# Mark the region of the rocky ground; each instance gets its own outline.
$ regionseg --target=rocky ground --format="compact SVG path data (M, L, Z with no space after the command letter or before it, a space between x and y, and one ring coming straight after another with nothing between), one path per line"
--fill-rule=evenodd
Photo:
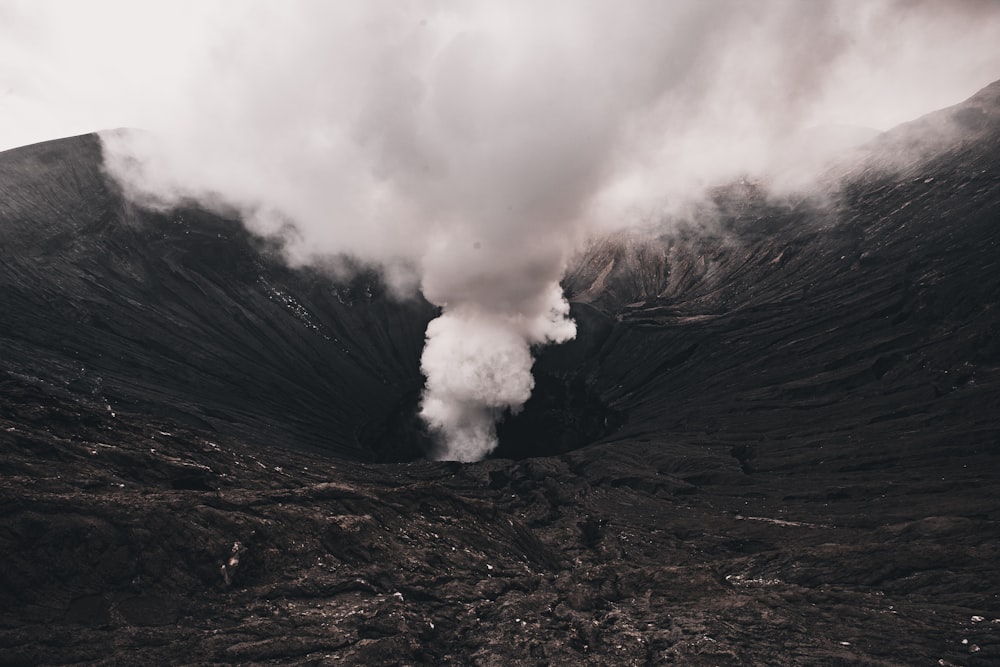
M0 615L0 659L5 664L699 664L989 665L1000 658L1000 541L995 454L959 450L921 465L919 453L889 465L879 453L834 459L812 468L745 473L731 445L704 437L607 443L557 457L477 463L359 464L220 438L149 418L81 406L7 383L1 428L5 434L1 537L7 557L0 581L6 602ZM893 444L926 452L916 437Z
M425 440L413 420L423 326L435 312L424 302L393 302L369 273L341 285L319 273L284 269L274 244L251 237L238 223L198 209L155 214L129 206L100 172L100 144L93 135L0 153L0 554L0 665L255 664L1000 665L1000 225L1000 88L995 84L963 104L892 131L830 173L839 186L821 198L775 202L750 182L719 189L706 209L655 237L604 239L580 256L564 282L580 327L579 340L540 353L537 390L524 413L503 423L498 457L474 465L421 461ZM914 137L938 137L917 151Z

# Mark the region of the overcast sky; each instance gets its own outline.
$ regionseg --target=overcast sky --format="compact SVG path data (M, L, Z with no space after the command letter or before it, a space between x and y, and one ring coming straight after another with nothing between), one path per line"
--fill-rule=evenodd
M253 15L268 20L253 2L208 0L0 0L0 149L53 138L114 127L156 125L166 109L185 105L183 91L213 63L226 58L226 42L245 28L249 40L257 37L262 26L253 24ZM1000 76L1000 1L897 2L849 0L848 5L897 6L894 22L879 26L880 34L858 34L858 39L871 40L837 67L842 71L813 122L857 124L884 129L930 110L959 101ZM927 5L936 6L938 24L912 25L928 15ZM277 54L290 45L276 41L258 46ZM400 4L426 8L430 15L441 2L409 2ZM858 66L869 69L868 76L851 78ZM274 0L272 10L294 3ZM628 11L632 3L620 2L618 11ZM818 0L802 0L802 4L824 4ZM322 3L349 7L350 3Z

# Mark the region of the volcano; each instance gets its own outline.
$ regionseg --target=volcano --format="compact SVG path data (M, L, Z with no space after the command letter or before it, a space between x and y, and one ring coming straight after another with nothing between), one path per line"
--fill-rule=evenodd
M376 272L359 269L349 281L283 263L281 241L252 235L238 220L196 205L156 212L132 204L103 170L100 136L79 136L0 152L0 545L0 664L476 664L724 664L989 665L1000 659L1000 81L961 103L880 135L831 167L825 196L776 201L750 180L715 188L700 214L651 236L621 234L594 241L572 264L562 284L579 331L575 341L537 351L535 392L522 411L499 424L500 446L489 460L471 464L426 461L430 441L418 418L424 328L439 312L423 299L392 297Z

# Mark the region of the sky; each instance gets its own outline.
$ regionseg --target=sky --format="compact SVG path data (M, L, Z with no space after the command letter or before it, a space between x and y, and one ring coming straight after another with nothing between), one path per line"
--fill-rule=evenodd
M324 4L339 10L325 14L350 13L351 3L258 2L251 0L0 0L0 150L44 140L116 127L144 127L157 124L163 113L184 102L179 93L193 79L204 74L207 63L224 64L228 39L258 39L270 13L292 5ZM814 124L850 124L885 129L927 112L957 102L999 77L1000 2L951 0L899 2L884 0L830 3L818 0L798 4L866 7L872 22L844 26L854 32L855 47L830 73L834 84L810 119ZM415 21L435 16L443 2L412 2ZM260 43L261 50L281 51L282 43ZM629 2L616 10L628 10Z
M766 177L772 188L795 186L818 164L818 128L847 125L882 130L966 98L1000 76L1000 3L996 0L544 0L466 1L206 0L197 1L0 0L0 148L120 126L144 131L104 135L107 169L138 203L162 207L193 199L224 212L236 211L259 234L282 234L290 264L319 263L337 271L339 256L379 268L397 295L420 293L442 311L428 328L421 369L427 379L420 414L439 443L438 458L477 460L496 447L495 422L523 405L533 389L532 358L539 346L571 340L576 331L559 284L573 251L593 235L677 216L711 186L747 175Z

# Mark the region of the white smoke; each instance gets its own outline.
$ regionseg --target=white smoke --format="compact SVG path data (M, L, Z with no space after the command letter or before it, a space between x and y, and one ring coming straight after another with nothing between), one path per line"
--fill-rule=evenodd
M117 30L138 30L118 59L148 73L144 86L125 78L144 97L125 122L151 132L105 134L107 167L140 202L168 206L187 198L239 211L250 226L264 234L288 231L288 260L298 264L341 254L381 267L397 292L417 288L444 313L428 327L422 368L427 379L421 415L442 440L441 458L478 459L496 447L495 422L505 411L517 412L532 392L532 347L571 339L575 331L559 286L570 252L592 232L659 218L701 194L704 187L748 173L801 174L797 163L774 165L778 147L799 141L806 128L819 124L887 126L960 99L1000 75L1000 11L993 2L918 2L679 0L504 2L240 2L186 4L168 43L146 24L117 25ZM84 71L86 46L71 50L77 31L102 44L100 34L79 30L79 18L58 43L67 44L66 65L90 86L92 106L106 83ZM144 64L143 39L156 48L155 64ZM168 89L156 86L159 72L170 72ZM85 5L123 12L126 4Z
M421 416L441 439L443 457L463 461L477 461L496 447L495 423L506 409L515 414L529 398L534 385L531 373L532 360L529 345L564 342L575 336L575 325L567 317L569 308L557 283L552 283L532 312L499 313L482 310L480 305L472 303L446 309L443 315L428 325L427 341L422 357L422 369L427 378Z

